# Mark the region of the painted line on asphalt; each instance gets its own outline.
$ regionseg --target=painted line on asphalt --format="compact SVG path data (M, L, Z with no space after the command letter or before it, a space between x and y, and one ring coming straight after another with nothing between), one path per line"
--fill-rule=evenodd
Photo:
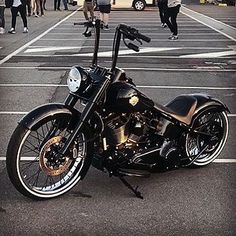
M68 19L72 16L77 13L77 10L73 12L69 15L63 19L61 20L57 23L41 34L32 40L27 43L10 54L6 56L6 57L1 60L0 61L0 65L1 65L9 60L13 57L16 56L16 55L24 50L29 46L34 43L38 41L49 32L54 29L59 25ZM82 8L81 6L78 10Z
M78 32L78 29L75 29L66 27L58 27L52 30L54 30L54 31L58 30L62 31L61 30L65 31L73 30L73 31L74 32ZM206 27L207 28L195 28L194 31L212 32L212 29L210 29ZM153 28L146 27L142 28L143 27L138 27L139 32L144 33L140 31L152 31L153 33ZM190 29L185 28L181 29L181 33L183 31L191 31L192 33L192 28ZM110 32L113 32L111 31L115 32L115 28L110 28Z
M61 32L59 33L55 32L51 32L47 35L78 35L78 31L77 33L75 32L67 32L61 33ZM181 36L188 35L194 36L197 35L206 36L206 33L181 33ZM170 33L168 32L164 32L166 33L149 33L145 36L156 35L165 35L163 36L168 35L169 37ZM115 32L105 32L101 34L104 35L112 35L113 37L114 33ZM207 33L207 37L209 35L219 35L219 33L215 32L217 33Z
M236 163L236 159L217 159L212 162L214 163L223 163L221 164L228 163ZM31 161L38 160L38 157L24 157L23 156L22 161ZM0 156L0 161L6 161L6 157L4 156Z
M216 20L215 19L202 14L194 11L185 7L182 7L181 9L181 13L185 15L210 28L216 31L233 41L236 41L236 39L228 34L224 32L223 33L224 29L221 29L221 27L226 26L225 27L234 31L235 31L235 28L220 21ZM208 23L207 24L207 21L212 22L212 21L218 24L219 25L221 25L218 30L217 28L213 26ZM192 15L190 14L194 14L195 16L195 17ZM205 20L206 22L204 22ZM185 11L187 12L184 12ZM211 40L212 42L212 39Z
M209 42L209 39L212 42L228 42L232 40L228 39L214 39L210 38L202 39L183 39L179 38L177 42L177 43L180 42ZM42 38L37 41L84 41L84 39L80 38L69 38L71 39L65 38ZM167 41L167 39L153 39L150 41L155 42L167 42L174 43L171 40ZM101 38L101 41L113 41L113 38L107 39L109 38L103 39L105 38ZM86 39L86 41L94 41L94 39ZM25 47L24 48L25 50Z
M128 68L124 67L123 70L132 71L151 71L149 72L158 71L165 71L184 72L236 72L236 69L223 69L219 67L207 67L189 68L147 68L149 67L143 68L130 67ZM68 67L63 66L59 67L58 66L50 67L45 66L44 68L43 66L37 67L38 66L32 67L28 67L4 66L0 66L0 69L15 69L20 70L18 69L27 70L36 70L34 69L41 70L67 70L72 68L72 66L66 66Z
M26 112L14 111L0 111L0 115L25 115L29 113L30 112ZM230 118L235 118L236 116L236 114L228 114L226 115Z
M137 85L138 88L142 88L157 89L190 89L209 90L236 90L236 87L220 87L202 86L171 86L165 85L167 86L159 85ZM2 84L4 83L0 84L0 87L67 87L67 85L65 84L31 84L27 83L23 84L24 83L14 84L8 84L10 83Z

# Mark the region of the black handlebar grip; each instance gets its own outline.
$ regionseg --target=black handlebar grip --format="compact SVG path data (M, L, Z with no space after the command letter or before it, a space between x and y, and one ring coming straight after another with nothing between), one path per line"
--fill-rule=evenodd
M151 41L151 38L148 37L142 34L138 33L137 36L138 38L148 43Z
M85 22L75 22L74 25L85 25Z
M139 52L139 47L131 43L128 43L128 48L133 50L137 52Z

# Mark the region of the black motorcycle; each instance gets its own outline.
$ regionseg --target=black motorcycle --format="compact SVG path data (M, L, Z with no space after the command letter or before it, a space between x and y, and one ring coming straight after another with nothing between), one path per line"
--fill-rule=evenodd
M140 198L142 198L141 193L127 182L125 176L147 177L153 172L162 171L191 166L204 166L212 162L221 152L226 142L228 134L228 120L227 115L228 109L221 101L204 94L188 94L178 96L164 106L154 102L137 89L132 79L127 76L124 71L116 66L121 39L128 48L137 51L142 41L150 42L150 38L139 33L137 29L123 24L118 25L116 29L113 44L112 64L110 68L101 67L97 65L97 60L100 37L100 19L83 24L87 27L84 36L90 36L93 27L95 43L92 65L89 69L74 65L68 73L67 85L70 91L64 103L53 103L40 106L31 111L20 121L11 138L8 146L6 164L10 179L18 191L28 197L36 199L47 199L59 196L67 192L81 180L85 177L88 170L91 165L98 169L118 178ZM83 106L78 106L78 100Z

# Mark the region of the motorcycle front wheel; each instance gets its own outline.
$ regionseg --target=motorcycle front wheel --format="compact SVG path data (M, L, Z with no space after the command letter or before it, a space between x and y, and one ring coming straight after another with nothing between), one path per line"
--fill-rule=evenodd
M55 115L44 118L37 123L34 129L28 129L19 125L14 132L8 145L6 162L8 174L11 181L18 191L24 195L33 199L47 199L57 197L67 192L84 177L91 163L91 156L92 144L88 140L89 130L85 128L77 137L72 144L68 153L64 156L59 158L56 154L63 145L75 127L72 123L71 115L67 114L57 114Z
M186 155L190 161L194 160L190 166L204 166L214 161L221 152L225 145L228 136L228 132L229 128L228 119L227 115L225 111L217 111L217 109L213 107L209 107L202 110L195 118L193 122L192 127L194 129L194 133L188 133L186 137L185 148Z

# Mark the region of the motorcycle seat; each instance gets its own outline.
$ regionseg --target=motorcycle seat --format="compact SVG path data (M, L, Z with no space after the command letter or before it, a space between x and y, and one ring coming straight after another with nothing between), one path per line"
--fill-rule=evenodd
M188 95L180 95L168 103L164 106L163 106L159 104L155 104L155 108L159 109L157 110L161 110L165 113L173 117L179 121L188 125L190 125L194 113L196 109L197 104L197 100L194 96Z

